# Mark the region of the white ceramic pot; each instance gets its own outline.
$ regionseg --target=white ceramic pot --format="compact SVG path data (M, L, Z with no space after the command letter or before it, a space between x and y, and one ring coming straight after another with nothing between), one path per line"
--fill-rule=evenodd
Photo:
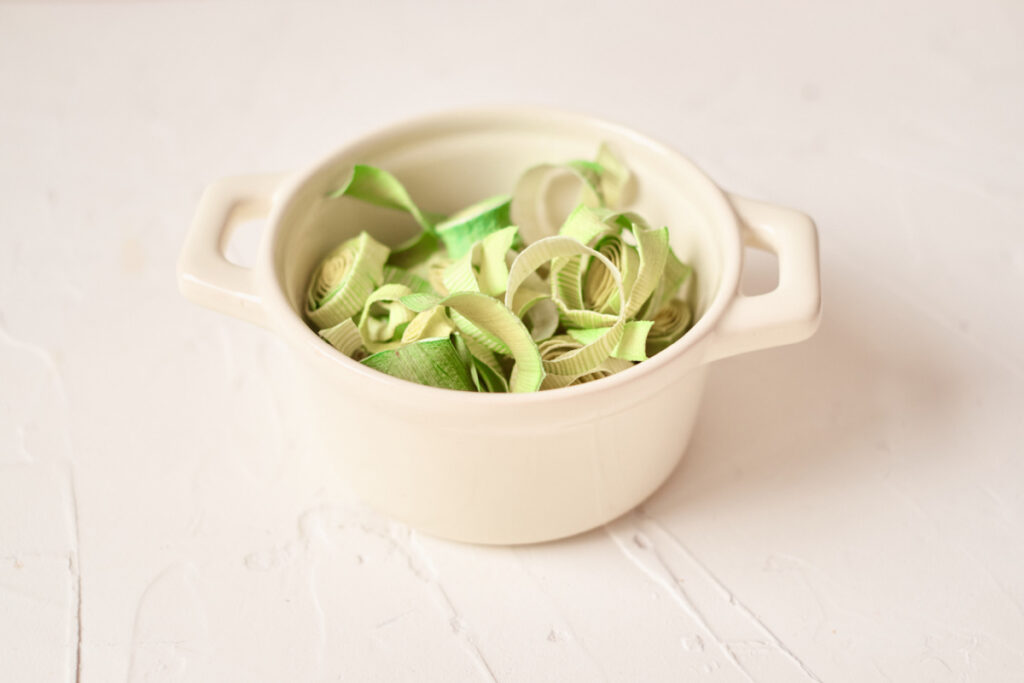
M593 118L548 110L498 108L441 113L397 125L355 141L300 174L231 177L212 184L204 194L179 260L179 282L184 295L199 304L265 326L285 339L303 366L314 431L350 486L371 506L430 534L469 542L511 544L549 540L581 532L615 518L644 500L666 479L686 449L698 411L709 362L731 355L802 340L814 333L821 313L817 242L814 223L803 213L726 194L683 156L629 129ZM600 141L610 141L639 179L634 207L653 224L669 226L675 251L697 271L696 324L682 339L654 357L610 378L574 387L531 394L481 394L443 390L406 382L370 369L336 352L305 324L300 313L308 277L321 256L334 245L364 229L392 245L412 234L416 227L396 212L355 202L324 199L357 162L378 165L397 175L424 209L447 213L481 198L509 191L523 170L540 162L592 157ZM744 245L777 253L780 283L772 293L744 297L739 290ZM225 260L224 249L232 229L246 212L268 216L255 268L245 269Z

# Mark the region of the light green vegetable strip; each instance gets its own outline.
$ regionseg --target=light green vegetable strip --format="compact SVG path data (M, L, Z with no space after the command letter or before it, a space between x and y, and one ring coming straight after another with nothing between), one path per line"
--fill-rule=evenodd
M553 203L548 195L553 179L568 172L577 178L580 184L580 195L577 202L593 208L606 206L614 208L624 199L630 176L623 163L603 144L599 150L597 162L581 161L572 161L566 164L542 164L531 168L522 175L514 190L510 210L512 222L520 227L520 233L528 244L555 233L555 227L549 222L549 208Z
M588 372L575 375L546 375L540 389L545 390L581 384L603 378L629 368L633 364L627 361L614 358L609 358L596 368ZM562 335L554 337L539 344L539 350L544 361L553 361L568 353L581 348L582 344L570 337Z
M578 171L552 164L541 164L526 171L520 178L514 190L510 207L510 217L514 225L519 226L522 237L529 244L556 233L556 227L552 223L549 214L552 203L548 196L548 189L554 177L569 172L579 177ZM589 206L598 206L601 202L595 191L586 181L581 178L581 202Z
M551 337L557 330L559 323L559 313L556 305L549 297L545 297L530 305L524 319L535 341L540 341Z
M618 296L618 292L610 272L601 263L591 263L586 273L583 286L583 300L586 308L602 313L617 314L621 305ZM622 287L628 297L637 279L640 259L636 248L614 235L606 235L598 240L594 247L598 251L606 256L620 271L622 278Z
M470 291L480 291L477 275L472 263L472 256L476 246L461 258L453 262L445 268L442 277L443 284L447 292Z
M630 321L625 325L622 339L611 355L615 358L631 361L642 361L647 359L646 347L650 331L655 322L651 321ZM608 328L589 328L587 329L568 329L568 335L582 344L590 343L606 332Z
M603 313L586 309L579 291L582 287L582 276L579 269L577 256L569 259L561 258L552 261L564 265L562 270L552 272L551 277L553 283L551 295L539 293L532 289L524 287L517 290L512 306L522 317L537 302L546 300L554 304L560 321L568 328L611 327L621 316L617 313ZM542 339L549 335L539 328L535 334L535 339ZM614 292L614 297L617 301L619 294L617 288ZM616 286L613 277L609 274L612 286Z
M516 292L527 277L541 266L555 259L587 254L605 265L615 280L621 301L625 299L621 277L617 268L605 256L569 237L553 236L541 240L529 246L516 258L510 270L508 289L505 296L506 306L512 307ZM607 358L620 342L627 319L623 311L599 338L554 360L544 362L544 370L552 374L573 375L588 372L596 367Z
M624 226L617 224L617 219L625 214L619 214L603 209L596 209L580 203L567 218L559 230L559 235L570 237L588 245L598 236L610 231L617 235L623 227L629 227L629 222Z
M460 344L466 348L464 354L468 362L468 367L472 378L479 391L493 393L504 393L509 391L509 384L504 377L500 363L492 352L476 343L472 338L458 335L456 348L458 349Z
M496 297L504 294L507 286L508 274L508 266L505 258L518 237L518 229L514 226L509 226L496 232L479 242L479 260L478 264L479 271L477 280L483 293Z
M599 186L601 174L605 172L601 164L595 161L583 160L571 160L564 165L574 170L595 192L599 192Z
M507 393L509 390L509 384L502 375L497 373L484 362L475 356L471 356L471 360L473 369L474 381L477 387L478 391L490 393Z
M424 293L414 293L403 297L402 303L412 310L418 312L422 312L439 305L443 302L444 298L434 294Z
M533 272L516 292L513 304L513 308L526 323L534 340L539 341L546 339L554 334L559 324L559 311L551 297L550 289L542 279Z
M634 225L649 228L644 218L633 212L623 212L613 211L606 208L592 208L581 204L571 213L559 230L560 235L572 237L589 245L597 237L604 234L619 234L624 230L631 230Z
M438 251L425 260L415 265L409 269L409 272L419 277L427 282L430 286L433 293L443 296L448 293L443 281L443 277L445 270L449 267L452 262L443 251Z
M641 219L633 214L616 213L605 209L594 209L581 204L569 216L559 231L560 235L573 238L589 246L605 237L618 237L624 229L629 229ZM570 310L583 309L583 285L586 272L585 260L581 255L567 259L558 259L552 263L551 270L552 293L564 308ZM628 278L627 286L631 287L635 274L635 270Z
M642 220L632 214L616 213L579 206L570 216L560 231L561 235L572 237L588 244L596 240L594 247L610 258L620 269L628 297L627 316L633 318L658 285L662 277L669 248L667 229L651 230L644 226ZM577 257L555 262L552 267L553 293L567 309L590 309L604 313L618 313L619 303L611 290L609 278L600 265L592 262L585 268L583 259ZM637 244L635 248L627 244L618 235L625 226L632 231ZM570 315L569 324L579 324ZM635 255L639 257L639 266L634 259Z
M636 280L631 287L628 304L626 308L626 315L630 318L634 317L653 292L664 273L666 260L669 250L667 228L652 230L634 224L633 229L637 242L637 250L639 254L640 264Z
M386 350L374 354L360 361L365 365L398 378L429 386L455 390L474 391L474 386L463 362L450 340L446 337L438 339L428 339L413 343L400 348Z
M516 311L521 318L535 305L541 301L552 298L547 288L543 289L539 288L532 278L517 289L514 299L512 310ZM543 286L543 280L539 284Z
M398 284L388 284L381 287L370 294L363 307L358 328L365 347L372 353L394 348L402 344L401 336L406 326L416 317L416 313L405 306L400 299L413 293L408 287Z
M497 356L484 347L480 345L471 338L465 336L465 342L468 352L485 364L494 372L499 374L503 374L502 366Z
M451 340L453 345L469 375L472 382L477 392L489 392L487 384L482 378L479 370L477 361L468 350L463 336L456 334Z
M334 326L320 330L319 335L344 355L354 358L362 354L363 342L357 326L350 317Z
M434 293L433 289L425 279L402 268L391 265L385 264L383 268L383 279L381 284L400 284L409 287L413 292L426 293Z
M652 326L647 338L647 353L651 355L659 352L681 337L689 327L692 315L687 303L678 299L674 299L660 309L658 313L653 316Z
M509 210L511 197L507 195L499 195L474 204L458 212L436 226L437 233L446 246L449 256L457 261L480 240L493 233L510 225Z
M567 335L559 335L546 340L537 346L543 360L555 360L568 352L577 350L583 346L583 343L578 341Z
M412 200L405 188L396 178L386 171L372 166L358 164L353 167L352 175L344 186L328 194L329 199L346 196L379 206L405 211L409 213L426 232L434 232L434 225Z
M539 343L538 348L543 361L548 362L556 360L567 353L576 351L581 348L583 344L565 335L560 335ZM569 386L576 380L578 376L547 374L544 379L541 386L541 390L547 390Z
M450 311L450 316L457 329L468 339L472 339L477 343L494 352L503 355L511 355L511 350L503 340L498 336L487 330L482 329L457 311Z
M549 276L551 284L551 295L558 304L560 309L567 310L582 310L584 306L583 290L584 272L583 256L577 256L572 258L558 259L552 263Z
M460 319L468 322L488 338L497 340L508 349L507 355L512 356L518 369L515 381L510 383L510 391L515 393L537 391L544 376L544 370L536 344L522 321L499 301L485 294L473 292L460 292L442 298L427 295L413 294L403 298L402 302L411 309L421 311L436 305L444 305L450 309L453 322L458 326Z
M606 144L602 143L599 148L595 161L573 160L566 165L574 168L595 193L600 201L600 205L612 208L618 207L623 201L626 187L632 177L630 172L621 161L612 152Z
M327 254L313 273L307 294L306 316L318 330L333 326L354 315L361 309L366 298L383 279L383 265L388 255L388 248L376 241L365 232L358 236L346 241Z
M425 260L438 249L439 244L434 225L444 217L421 211L400 182L388 172L372 166L358 164L353 167L352 175L344 186L328 194L329 199L346 196L379 206L404 211L410 214L421 227L421 232L393 248L389 260L390 264L400 267L407 268Z
M605 378L629 368L632 367L632 363L614 358L609 358L596 368L590 372L581 374L571 378L569 386L578 385Z
M401 340L405 344L429 338L447 337L455 330L454 325L448 317L443 306L435 306L417 314L404 330Z
M599 181L600 193L608 207L615 208L625 204L627 187L632 178L632 174L619 158L614 154L606 144L602 143L599 148L595 163L601 166L603 172L600 176Z
M403 268L410 269L426 261L438 251L441 242L436 235L425 230L421 230L418 234L394 247L388 260L388 264Z
M615 324L622 315L604 314L584 309L571 310L559 305L560 320L567 329L577 329L595 327L609 327ZM555 298L556 304L560 303Z
M618 310L614 313L605 313L589 310L585 304L584 281L588 268L598 268L610 277L609 285L615 285L611 273L599 262L595 263L585 254L577 254L572 256L553 259L549 276L552 297L560 312L562 321L566 326L578 328L607 327L614 325L620 316ZM567 219L560 232L560 236L586 244L597 239L600 235L613 236L623 229L617 223L618 215L605 210L593 209L580 205ZM614 289L604 295L618 301L620 292ZM606 218L611 224L605 223Z
M479 291L492 296L498 296L504 293L508 276L508 267L506 263L506 256L516 238L518 228L510 226L491 233L474 244L462 257L455 261L444 271L444 284L449 292L468 291Z
M650 298L640 311L639 317L650 319L674 298L678 295L679 289L692 275L692 269L680 261L671 248L669 248L663 274Z

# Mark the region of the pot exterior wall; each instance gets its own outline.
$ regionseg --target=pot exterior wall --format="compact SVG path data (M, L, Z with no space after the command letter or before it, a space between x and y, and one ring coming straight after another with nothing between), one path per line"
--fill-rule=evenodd
M459 426L458 420L430 421L411 411L389 410L368 402L310 365L304 365L302 375L315 446L335 465L346 484L370 506L430 534L460 541L491 544L514 544L547 541L589 530L619 516L644 500L664 482L685 451L695 424L708 366L692 368L657 394L637 395L637 390L608 395L619 404L607 406L610 413L595 416L573 415L572 426L566 426L563 414L550 420L520 418L513 407L507 413L508 428L499 433L482 432L471 421Z

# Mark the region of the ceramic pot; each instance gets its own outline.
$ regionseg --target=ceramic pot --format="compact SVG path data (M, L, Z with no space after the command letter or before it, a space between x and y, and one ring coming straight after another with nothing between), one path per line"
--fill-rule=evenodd
M549 110L496 108L438 113L397 125L352 142L299 174L237 176L212 183L202 198L179 261L179 283L184 294L196 303L259 324L284 338L299 361L312 429L349 486L371 506L426 533L468 542L510 544L543 541L582 532L615 518L644 500L667 478L685 451L697 416L710 362L724 357L801 340L814 333L821 313L817 239L814 223L803 213L727 194L686 158L632 130L594 118ZM654 357L610 378L568 388L529 394L481 394L429 388L376 372L340 354L318 337L301 317L310 272L329 248L364 229L384 243L396 244L417 228L399 212L324 196L343 182L355 162L380 166L395 174L424 209L445 214L487 196L509 192L524 169L541 162L592 157L601 140L611 144L638 178L632 206L653 225L668 225L676 254L696 270L695 324L684 337ZM739 290L745 245L769 250L779 257L779 285L769 293L746 297ZM247 214L267 217L256 264L251 270L229 263L223 252L234 226Z

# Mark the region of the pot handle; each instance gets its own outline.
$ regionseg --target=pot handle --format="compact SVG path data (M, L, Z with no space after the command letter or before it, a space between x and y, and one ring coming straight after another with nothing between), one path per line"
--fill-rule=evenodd
M821 313L821 299L817 232L811 217L798 211L729 194L729 198L740 219L744 245L773 252L778 258L779 282L772 292L749 297L738 292L716 329L708 359L710 361L756 350L798 342L810 337L818 327Z
M287 176L283 174L257 174L223 178L208 186L201 197L198 208L178 260L178 281L180 290L185 297L202 306L266 327L268 323L262 307L253 269L243 267L226 260L225 251L233 231L242 220L266 217L269 213L274 195Z

